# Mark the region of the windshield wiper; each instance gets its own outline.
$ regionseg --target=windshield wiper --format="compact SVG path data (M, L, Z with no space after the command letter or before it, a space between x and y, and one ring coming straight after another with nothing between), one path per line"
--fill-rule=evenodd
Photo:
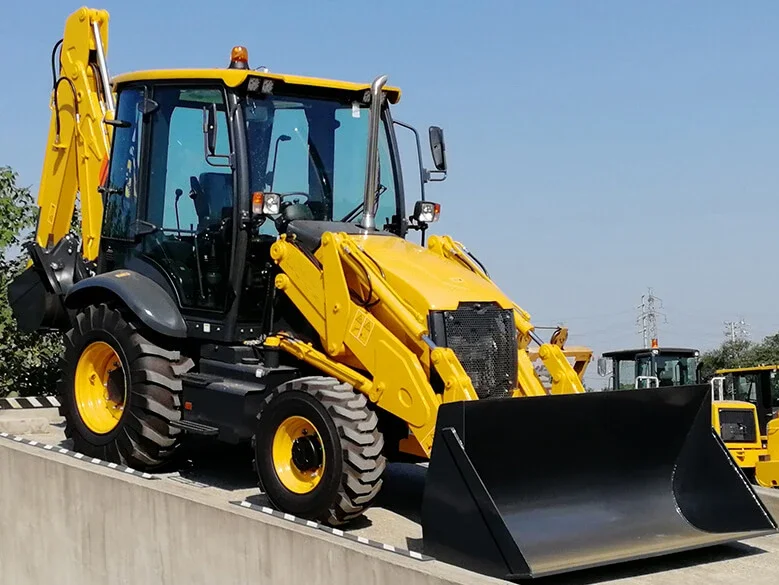
M361 202L344 217L339 222L348 222L353 221L362 209L364 205L364 201ZM380 184L377 190L375 201L377 206L380 197L387 189L384 185Z

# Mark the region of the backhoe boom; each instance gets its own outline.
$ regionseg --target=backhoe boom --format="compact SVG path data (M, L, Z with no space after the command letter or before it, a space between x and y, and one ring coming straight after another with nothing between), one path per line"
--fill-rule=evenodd
M103 121L113 119L111 90L106 84L108 78L104 59L108 42L108 15L107 11L82 8L70 16L66 22L63 39L55 48L52 58L53 85L51 103L52 113L37 203L40 209L35 242L43 248L51 248L69 232L76 207L76 196L80 194L83 255L87 260L94 260L98 254L103 208L98 188L101 182L101 174L106 168L111 137L110 126ZM55 61L59 47L59 62Z

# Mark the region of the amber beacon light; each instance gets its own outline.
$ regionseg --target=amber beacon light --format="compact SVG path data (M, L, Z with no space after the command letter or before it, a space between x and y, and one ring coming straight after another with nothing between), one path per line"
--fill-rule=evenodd
M235 69L248 69L248 51L246 47L242 46L236 46L232 48L230 62L230 68Z

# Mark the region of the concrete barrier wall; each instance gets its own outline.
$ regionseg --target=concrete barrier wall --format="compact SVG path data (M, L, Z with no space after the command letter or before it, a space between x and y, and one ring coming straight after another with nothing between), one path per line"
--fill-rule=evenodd
M168 481L141 479L32 447L0 439L0 585L163 585L352 585L392 585L495 584L500 582L433 561L418 561L349 542L275 518L247 511L228 502L210 501L208 496L189 493L185 488Z

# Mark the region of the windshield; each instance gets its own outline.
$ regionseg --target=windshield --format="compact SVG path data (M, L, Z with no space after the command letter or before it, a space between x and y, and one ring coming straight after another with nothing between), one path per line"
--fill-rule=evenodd
M636 372L635 371L635 361L631 359L619 359L617 363L616 371L617 375L617 389L630 389L634 388Z
M639 375L646 376L653 376L657 378L659 386L671 386L696 384L697 374L698 357L667 355L659 354L654 356L649 355L638 357L638 365ZM652 357L654 357L654 367L652 367Z
M758 399L758 383L759 374L754 373L752 374L747 374L735 375L732 380L733 384L731 395L733 400L757 403Z
M358 222L361 218L365 177L369 116L368 104L333 100L277 96L247 96L244 107L250 166L250 192L273 192L281 195L283 203L296 203L306 206L315 220ZM382 120L379 135L379 190L375 212L377 229L397 220L397 197L395 171L390 153L386 120ZM262 231L274 232L273 222L266 222Z

